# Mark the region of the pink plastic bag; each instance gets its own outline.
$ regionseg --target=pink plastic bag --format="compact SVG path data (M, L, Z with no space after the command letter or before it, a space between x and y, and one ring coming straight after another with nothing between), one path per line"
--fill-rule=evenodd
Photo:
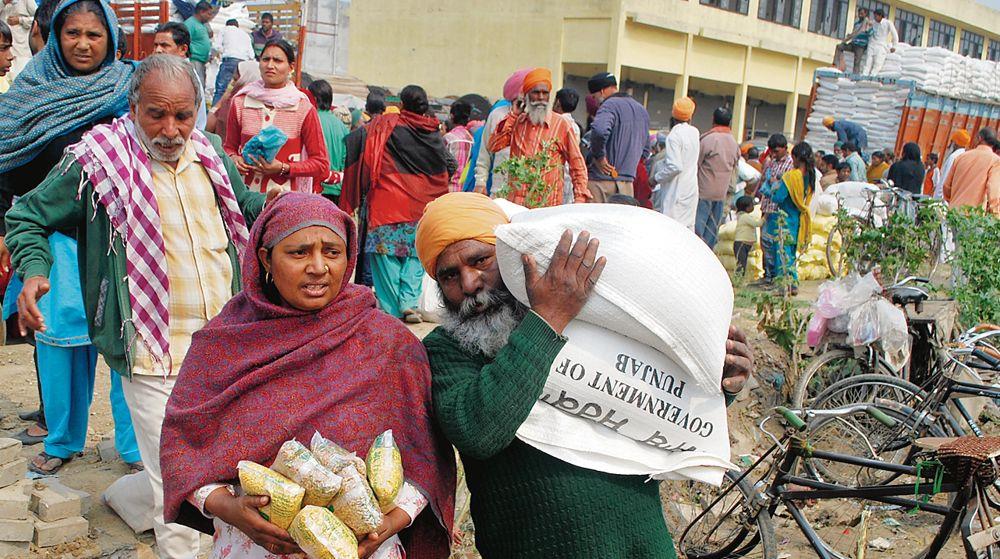
M820 343L827 330L828 319L817 312L812 317L808 325L807 332L807 342L810 347L817 347Z

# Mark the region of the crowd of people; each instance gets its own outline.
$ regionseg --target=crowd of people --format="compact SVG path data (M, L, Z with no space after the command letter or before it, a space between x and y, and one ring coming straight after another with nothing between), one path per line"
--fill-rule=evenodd
M608 261L587 233L564 235L543 274L530 256L523 260L530 309L513 297L498 271L494 227L509 221L495 197L534 208L576 203L623 203L663 212L714 246L720 226L735 209L737 256L742 268L758 238L765 255L765 282L795 275L795 257L808 241L811 198L825 187L848 180L888 180L915 193L930 190L955 205L977 205L1000 215L1000 159L992 130L956 136L940 170L923 162L916 144L904 145L900 159L884 151L869 154L863 126L831 118L828 125L843 137L831 155L774 133L764 150L734 140L730 107L714 108L711 129L701 134L691 123L697 104L686 96L673 103L670 131L651 134L648 111L605 71L587 81L585 126L573 119L581 95L569 87L553 92L553 74L546 67L517 70L502 85L503 95L479 121L466 101L451 103L447 123L435 116L425 89L413 84L400 90L398 106L379 91L368 96L363 111L335 105L331 85L319 79L300 89L293 79L296 50L280 36L268 14L251 36L226 24L219 81L207 96L205 65L212 55L211 4L200 2L186 20L157 27L154 53L139 64L123 54L116 15L102 0L41 0L27 28L31 54L0 105L0 267L13 274L3 307L34 346L41 409L24 417L38 422L18 436L24 443L44 445L29 467L39 475L53 475L84 449L98 354L111 368L115 445L132 473L119 482L143 480L155 498L147 504L136 491L134 508L150 510L160 557L197 557L200 531L216 535L211 556L273 558L299 552L289 535L257 513L268 497L243 495L233 482L240 459L267 463L288 439L308 440L315 430L360 454L378 433L390 427L406 460L407 484L382 525L359 544L363 558L447 557L453 526L457 448L465 468L478 549L484 557L674 557L656 486L641 476L616 476L563 463L515 438L566 340L562 332L585 304ZM731 329L721 387L729 404L754 367L744 334ZM445 306L441 325L420 342L403 325L423 321L418 299L426 288L437 290ZM504 163L541 157L550 163L533 183L512 179ZM19 60L9 22L0 24L0 74Z

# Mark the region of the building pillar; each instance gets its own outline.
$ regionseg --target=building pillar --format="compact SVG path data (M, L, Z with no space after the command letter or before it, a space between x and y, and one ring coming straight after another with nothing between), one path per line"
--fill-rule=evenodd
M689 63L692 56L693 44L693 35L687 32L686 37L684 57L681 74L675 79L674 96L674 100L676 101L688 95L690 76L690 72Z
M607 71L615 76L619 84L623 81L621 74L622 61L620 52L625 30L626 16L623 3L619 3L617 7L617 12L611 20L611 25L609 45Z
M792 91L787 95L784 125L784 132L786 137L791 141L795 138L795 132L797 117L802 59L801 57L797 57Z
M752 46L746 46L742 74L740 82L735 91L733 107L733 124L732 128L734 136L738 143L742 143L745 137L746 125L746 111L748 96L748 80L749 68L752 56Z

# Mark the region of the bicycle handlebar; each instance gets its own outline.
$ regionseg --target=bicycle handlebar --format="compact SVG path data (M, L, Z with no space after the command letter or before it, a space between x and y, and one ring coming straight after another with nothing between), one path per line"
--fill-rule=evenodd
M809 419L820 417L837 417L859 411L863 411L877 421L890 428L896 427L897 421L872 405L868 404L857 404L829 410L791 410L783 406L774 407L774 411L783 417L790 427L798 431L803 431L807 430L807 424L799 415L804 415Z
M781 415L790 426L798 431L804 431L807 427L806 423L791 410L783 406L779 406L774 409Z
M1000 370L1000 359L998 359L977 348L975 348L971 351L971 355L981 360L987 364L991 368L995 370Z

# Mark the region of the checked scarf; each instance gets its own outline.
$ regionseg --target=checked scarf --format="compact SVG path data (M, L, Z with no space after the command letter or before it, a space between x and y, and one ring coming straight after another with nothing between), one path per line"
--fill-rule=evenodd
M131 321L136 332L157 365L163 369L164 375L169 374L172 367L169 356L168 315L169 288L164 245L157 201L154 193L150 159L140 142L133 121L126 115L107 125L98 125L84 135L80 142L68 148L82 167L93 188L96 201L104 207L111 223L113 234L121 237L127 254L126 262L127 284L132 315L124 321ZM195 128L189 139L215 190L224 224L231 240L241 256L249 242L249 233L223 163L207 137ZM81 181L79 197L87 181ZM126 348L130 348L134 340L127 340Z

